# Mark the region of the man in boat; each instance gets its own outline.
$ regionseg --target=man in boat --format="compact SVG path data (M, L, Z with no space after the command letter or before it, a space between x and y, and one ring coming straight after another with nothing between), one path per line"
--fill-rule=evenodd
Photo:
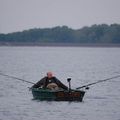
M51 72L47 72L47 76L46 76L39 81L31 87L34 88L46 88L54 90L58 90L62 88L62 89L67 90L68 90L68 87L66 86L59 80L54 76L53 77L53 73Z

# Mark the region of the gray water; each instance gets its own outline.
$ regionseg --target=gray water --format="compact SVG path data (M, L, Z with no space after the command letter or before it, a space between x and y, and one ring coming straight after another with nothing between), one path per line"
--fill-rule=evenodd
M36 82L45 75L47 71L52 71L64 84L68 85L66 80L68 76L72 78L72 88L74 88L99 80L111 77L120 74L120 48L101 48L63 47L0 47L0 72L10 75L25 79L29 81ZM102 83L97 84L90 87L90 89L86 93L83 102L50 102L42 101L44 102L33 100L31 92L28 88L31 84L19 81L6 77L0 76L0 120L81 120L120 120L120 78L118 78Z

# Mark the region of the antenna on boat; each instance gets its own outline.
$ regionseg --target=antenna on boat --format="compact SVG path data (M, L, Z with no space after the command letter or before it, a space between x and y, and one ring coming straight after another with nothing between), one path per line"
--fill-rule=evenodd
M69 92L71 89L71 78L67 78L67 82L69 83Z

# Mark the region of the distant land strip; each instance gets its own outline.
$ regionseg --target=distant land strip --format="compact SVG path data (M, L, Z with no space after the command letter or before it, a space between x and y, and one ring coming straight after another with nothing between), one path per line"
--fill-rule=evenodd
M83 44L79 43L32 43L34 42L29 43L31 42L27 43L22 42L24 43L17 43L19 42L13 43L6 43L0 42L0 47L7 46L11 47L9 46L16 46L20 47L24 46L22 47L27 46L33 46L48 47L120 47L120 44L110 44L112 43L108 44L98 44L94 43L96 44L84 43L85 44L81 43Z
M109 25L105 24L96 25L96 24L89 27L87 27L87 26L80 29L74 29L70 28L67 26L58 26L51 28L37 28L26 30L19 32L15 32L6 34L2 33L0 35L0 45L3 46L83 46L100 47L98 46L107 47L119 47L120 45L120 24L113 24Z

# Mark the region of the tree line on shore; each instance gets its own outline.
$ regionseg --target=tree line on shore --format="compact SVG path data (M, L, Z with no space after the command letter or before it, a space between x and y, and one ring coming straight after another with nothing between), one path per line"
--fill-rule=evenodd
M87 44L119 44L120 42L120 24L113 24L109 25L105 24L96 25L96 24L89 27L87 26L80 29L74 29L70 28L67 26L58 26L51 28L37 28L21 31L23 32L17 32L5 34L0 33L0 43L73 43L78 44L76 43Z

